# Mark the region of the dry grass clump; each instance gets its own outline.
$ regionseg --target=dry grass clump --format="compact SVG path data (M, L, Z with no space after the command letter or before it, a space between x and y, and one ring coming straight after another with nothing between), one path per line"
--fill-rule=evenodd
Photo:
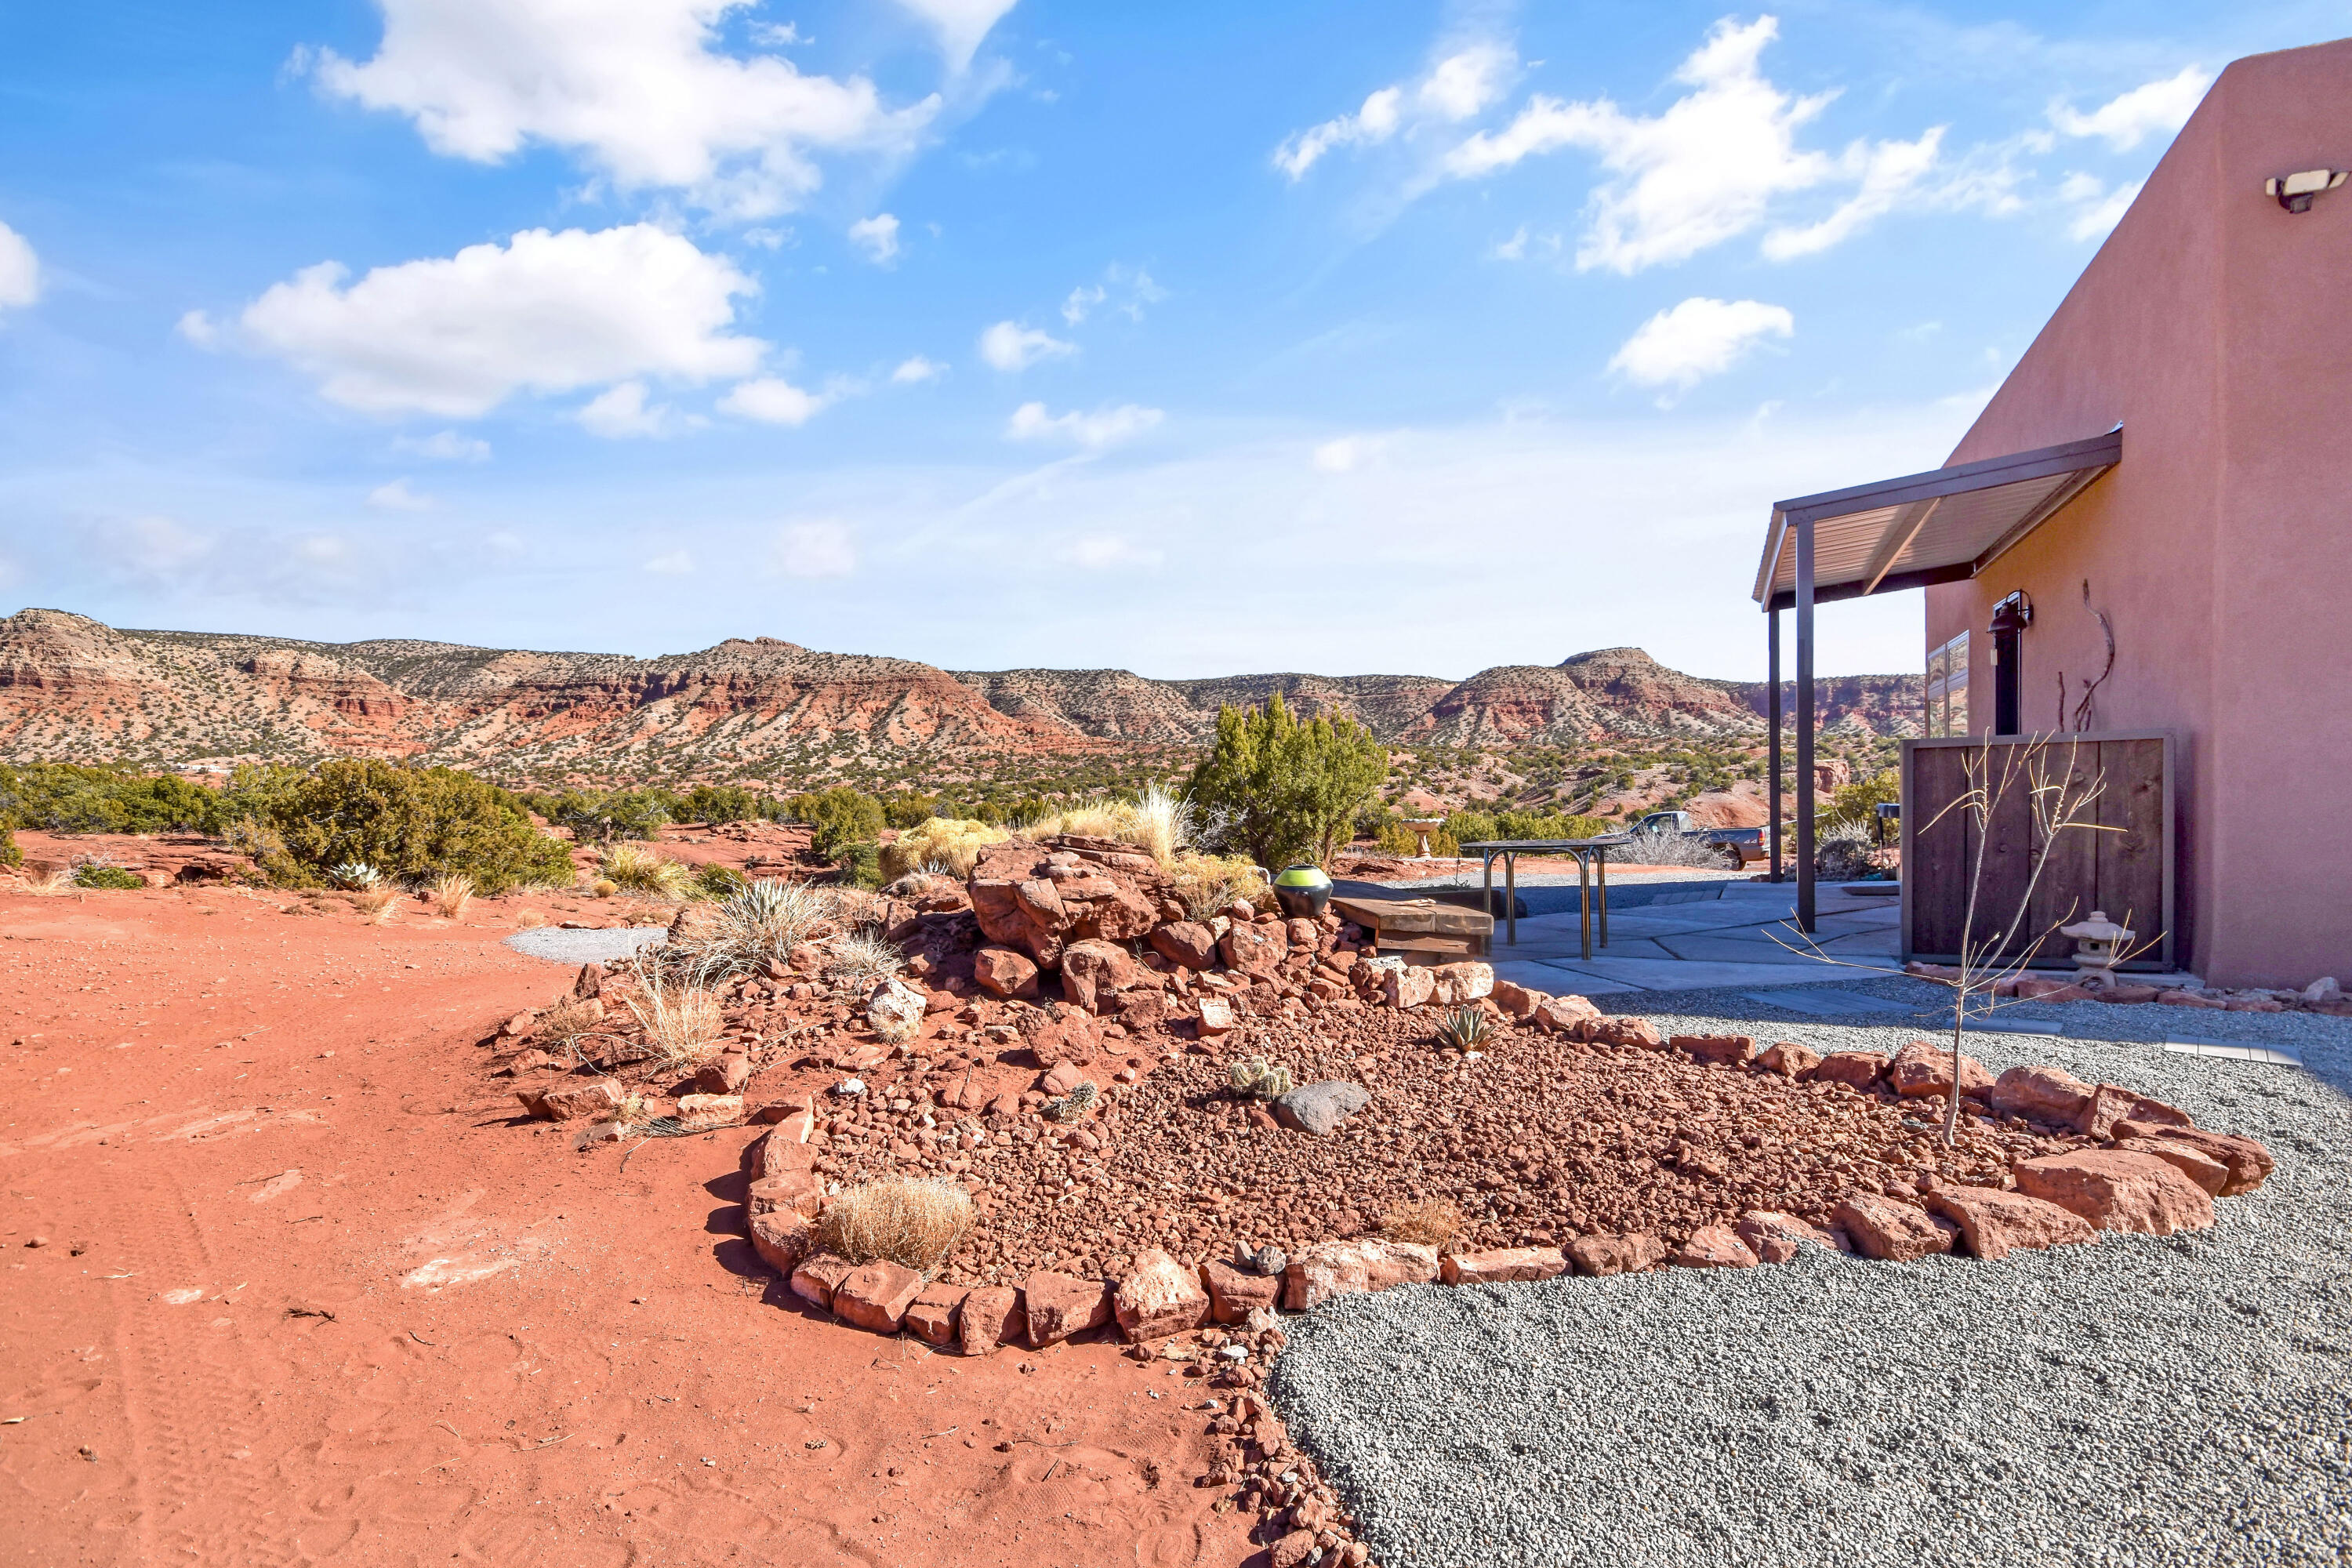
M889 1177L852 1187L828 1201L817 1227L817 1246L856 1264L886 1259L927 1275L938 1269L974 1223L971 1198L960 1187L945 1181Z
M782 973L793 951L836 914L837 892L805 883L763 879L749 884L709 907L689 933L672 944L667 961L705 985L721 978L769 970Z
M534 1038L548 1049L569 1049L577 1058L579 1040L601 1030L604 1020L603 1007L592 1000L567 996L540 1013L535 1021Z
M666 979L656 968L639 966L636 985L625 994L625 1005L655 1050L672 1068L700 1067L717 1055L724 1022L719 998L711 991L679 980Z
M1180 852L1191 842L1194 823L1192 807L1172 791L1158 784L1147 786L1135 802L1104 799L1072 806L1040 818L1026 826L1032 836L1042 838L1064 834L1108 839L1133 847L1152 856L1163 867L1173 867Z
M899 833L896 840L880 847L878 860L881 875L892 881L919 871L934 871L961 879L969 878L982 848L1011 837L1008 831L978 821L934 817Z
M1245 858L1186 852L1177 858L1171 868L1178 895L1192 920L1204 921L1228 907L1238 899L1262 905L1272 900L1271 889L1258 868Z
M882 980L898 974L906 960L900 949L884 938L866 932L856 932L836 939L825 974L836 984L849 984L866 991Z
M72 868L66 867L52 867L38 872L27 872L25 879L26 890L31 893L45 896L57 896L75 891Z
M352 901L354 908L371 923L384 924L395 920L400 912L399 895L396 889L386 886L377 885L369 888L354 896Z
M472 879L461 873L448 872L435 878L427 886L427 895L434 908L443 917L454 919L461 916L475 895L476 888Z
M1387 1240L1430 1245L1443 1251L1449 1249L1464 1229L1464 1218L1453 1203L1441 1199L1416 1200L1391 1208L1382 1216L1378 1229Z
M648 897L684 899L693 884L692 873L683 864L666 858L642 844L622 843L597 851L601 881L611 883L616 889Z

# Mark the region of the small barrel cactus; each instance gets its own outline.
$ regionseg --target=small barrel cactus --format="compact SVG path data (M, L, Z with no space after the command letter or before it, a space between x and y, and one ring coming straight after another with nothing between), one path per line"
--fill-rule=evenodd
M1247 1061L1233 1064L1231 1077L1234 1092L1242 1097L1261 1100L1272 1100L1288 1092L1293 1086L1292 1077L1287 1067L1269 1063L1263 1058L1253 1058Z
M1082 1080L1066 1096L1047 1102L1041 1110L1041 1114L1047 1119L1058 1122L1068 1122L1082 1119L1098 1098L1098 1089L1093 1082Z

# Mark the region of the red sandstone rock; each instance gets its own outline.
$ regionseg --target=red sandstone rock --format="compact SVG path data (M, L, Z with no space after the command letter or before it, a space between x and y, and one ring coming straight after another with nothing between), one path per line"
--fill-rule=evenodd
M1495 976L1490 965L1482 962L1464 961L1435 966L1432 971L1434 982L1433 999L1440 1005L1451 1006L1465 1005L1489 996L1495 985Z
M751 1183L747 1194L747 1205L753 1215L770 1213L793 1213L812 1220L822 1210L824 1195L824 1181L812 1170L785 1170L772 1177L764 1177Z
M814 1130L814 1113L805 1103L782 1116L761 1142L761 1165L762 1176L775 1176L789 1171L805 1171L812 1168L816 1151L809 1142Z
M1269 1554L1270 1568L1305 1568L1308 1559L1318 1549L1316 1535L1312 1530L1303 1528L1288 1531L1276 1542Z
M1087 1072L1070 1062L1062 1060L1045 1073L1039 1086L1046 1095L1056 1098L1066 1096L1076 1089L1079 1083L1089 1080Z
M2153 1155L2175 1166L2210 1195L2220 1195L2231 1176L2228 1165L2189 1144L2162 1138L2120 1137L2112 1141L2109 1146L2118 1151Z
M1910 1097L1947 1097L1953 1086L1953 1055L1949 1047L1916 1040L1906 1046L1885 1068L1885 1077L1900 1096ZM1959 1092L1963 1095L1980 1095L1993 1087L1994 1078L1977 1059L1963 1055L1958 1058Z
M689 1093L679 1097L674 1119L690 1131L704 1131L739 1125L744 1121L744 1101L740 1094Z
M1761 1263L1779 1264L1793 1260L1801 1246L1816 1246L1836 1253L1850 1250L1840 1236L1782 1212L1758 1210L1745 1214L1734 1230L1737 1237L1751 1249Z
M807 1217L786 1207L751 1215L749 1228L754 1250L763 1262L788 1280L812 1248L814 1226Z
M1839 1203L1832 1216L1864 1256L1881 1260L1913 1261L1934 1253L1951 1252L1958 1227L1908 1205L1869 1194L1856 1194Z
M1415 1008L1430 1001L1436 993L1435 974L1427 966L1409 965L1387 970L1382 974L1382 998L1389 1006L1403 1010Z
M1243 1322L1253 1309L1273 1310L1278 1303L1283 1282L1279 1276L1250 1273L1223 1261L1212 1261L1202 1265L1201 1277L1210 1299L1212 1315L1218 1323L1235 1324Z
M1019 1290L1009 1287L979 1287L966 1293L957 1311L958 1340L962 1354L978 1356L991 1353L1022 1328L1024 1321Z
M835 1285L832 1303L834 1312L845 1321L872 1332L896 1333L923 1287L922 1278L913 1270L886 1260L877 1260L857 1268Z
M1756 1043L1752 1037L1742 1035L1675 1035L1665 1041L1669 1047L1688 1051L1695 1059L1717 1065L1744 1065L1756 1056Z
M2128 1119L2116 1123L2112 1134L2117 1138L2157 1139L2184 1143L2225 1164L2229 1176L2218 1195L2234 1196L2258 1188L2275 1165L2266 1148L2257 1141L2239 1135L2217 1133L2195 1128Z
M1207 926L1187 920L1169 923L1154 928L1150 939L1152 949L1169 961L1192 970L1207 970L1214 964L1217 954L1217 939Z
M2074 1212L2096 1228L2159 1235L2210 1226L2215 1218L2211 1197L2173 1165L2151 1155L2126 1152L2083 1150L2019 1162L2012 1169L2019 1190Z
M2114 1128L2125 1120L2185 1128L2194 1127L2193 1119L2178 1109L2116 1085L2101 1083L2093 1087L2089 1099L2077 1113L2074 1122L2076 1131L2099 1141L2114 1136Z
M1968 1253L1984 1260L1998 1260L2012 1251L2093 1241L2095 1235L2079 1215L2056 1205L2023 1194L1994 1188L1951 1186L1934 1188L1922 1195L1929 1210L1957 1225Z
M1110 1321L1112 1310L1110 1289L1100 1279L1084 1279L1049 1270L1031 1274L1022 1285L1028 1343L1038 1350Z
M751 1076L751 1065L748 1053L740 1048L730 1048L722 1051L717 1058L698 1070L695 1080L698 1089L708 1094L721 1095L739 1094Z
M1590 1021L1581 1026L1581 1037L1598 1043L1620 1047L1635 1047L1655 1050L1664 1045L1663 1036L1645 1019L1633 1016L1616 1016Z
M1232 1005L1228 1001L1216 997L1205 997L1199 1003L1197 1025L1199 1033L1205 1037L1229 1033L1235 1022Z
M1447 1284L1467 1284L1539 1280L1559 1277L1568 1270L1566 1253L1556 1247L1512 1247L1451 1255L1441 1259L1440 1277Z
M1822 1061L1820 1054L1801 1044L1793 1042L1777 1042L1763 1050L1757 1059L1761 1067L1792 1079L1808 1076Z
M1135 1268L1117 1288L1113 1309L1123 1335L1133 1342L1157 1339L1199 1327L1208 1320L1212 1302L1195 1270L1181 1265L1163 1250L1150 1247L1139 1256Z
M856 1269L856 1266L835 1255L821 1252L803 1258L789 1279L793 1291L813 1305L830 1310L838 1285Z
M1308 1310L1339 1295L1376 1291L1402 1284L1433 1282L1439 1275L1436 1249L1427 1245L1362 1238L1316 1243L1290 1259L1284 1277L1286 1308L1292 1310Z
M1287 942L1278 923L1232 924L1220 940L1219 947L1228 965L1249 975L1271 977L1276 974L1287 952Z
M1668 1250L1662 1238L1643 1232L1622 1235L1601 1235L1580 1237L1567 1245L1564 1255L1581 1275L1603 1277L1644 1270L1664 1261Z
M1538 1002L1532 1015L1532 1021L1544 1031L1568 1034L1572 1037L1579 1037L1574 1032L1583 1024L1599 1019L1601 1016L1597 1007L1584 997L1573 994L1546 997Z
M1089 1013L1102 1013L1110 995L1136 984L1141 973L1132 958L1115 943L1087 938L1066 945L1061 962L1065 994L1071 1002Z
M909 1333L935 1347L944 1347L955 1342L957 1310L969 1291L962 1287L934 1283L924 1288L906 1311L902 1326Z
M1491 995L1497 1007L1508 1017L1517 1021L1527 1021L1532 1018L1542 1003L1549 999L1548 994L1529 989L1506 980L1496 979L1494 984Z
M2014 986L2014 994L2021 999L2062 1002L2087 999L2094 994L2071 981L2047 977L2027 976L2019 978Z
M1732 1231L1717 1225L1699 1227L1669 1258L1671 1266L1697 1268L1733 1268L1755 1267L1759 1261L1757 1255Z
M600 1114L618 1108L623 1096L618 1086L610 1079L599 1079L585 1081L567 1079L535 1090L519 1090L517 1095L530 1114L545 1121L562 1121Z
M1856 1089L1867 1089L1877 1081L1887 1065L1887 1058L1878 1052L1840 1052L1826 1054L1810 1075L1811 1080L1845 1084Z
M2092 1087L2054 1066L2026 1066L2008 1068L2000 1075L1987 1098L1994 1110L2002 1114L2026 1117L2053 1125L2070 1125L2089 1100Z
M1005 947L982 947L973 953L974 981L998 997L1033 999L1038 993L1040 973L1037 964L1025 954Z

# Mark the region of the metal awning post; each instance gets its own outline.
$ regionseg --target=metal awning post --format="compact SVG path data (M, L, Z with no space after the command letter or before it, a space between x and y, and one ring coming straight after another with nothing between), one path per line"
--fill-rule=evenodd
M1815 739L1814 646L1814 521L1810 512L1800 512L1797 529L1794 593L1796 636L1795 672L1796 723L1796 918L1799 929L1809 934L1816 931L1814 755Z
M1782 855L1780 835L1782 817L1782 708L1779 609L1768 607L1768 757L1769 808L1769 880L1776 885L1783 880Z

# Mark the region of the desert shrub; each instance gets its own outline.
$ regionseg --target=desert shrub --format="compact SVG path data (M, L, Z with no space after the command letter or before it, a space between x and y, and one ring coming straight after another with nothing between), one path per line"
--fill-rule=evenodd
M1027 832L1039 838L1063 834L1105 838L1136 847L1167 867L1193 837L1195 815L1186 800L1164 784L1150 784L1132 800L1107 797L1046 813L1027 825Z
M677 819L681 802L668 792L653 789L595 791L568 791L557 795L533 797L530 803L551 825L568 828L579 844L604 844L618 839L642 840L651 838L661 826Z
M1417 857L1420 851L1421 837L1406 826L1401 818L1383 822L1376 835L1376 846L1382 854L1400 857ZM1428 843L1432 856L1451 858L1459 855L1459 842L1454 831L1442 826L1428 833Z
M895 842L879 847L878 867L882 876L894 881L917 871L937 871L961 879L969 878L982 848L1011 837L1006 830L977 821L932 817L901 832Z
M724 1021L719 999L709 990L662 973L658 968L642 963L636 971L637 984L625 994L625 1004L654 1049L669 1068L681 1068L702 1066L717 1054Z
M1387 775L1387 750L1369 731L1343 717L1297 721L1276 692L1263 709L1221 708L1213 746L1194 770L1184 795L1206 824L1214 824L1213 848L1235 846L1270 871L1304 858L1326 859L1335 852L1362 804L1373 795Z
M880 856L882 846L876 842L861 841L845 846L838 854L836 861L841 882L846 888L866 890L878 890L887 879L881 869Z
M1723 868L1727 863L1725 848L1708 843L1702 837L1688 837L1672 827L1634 832L1624 846L1611 849L1612 861L1671 868Z
M80 863L73 868L70 880L74 887L93 889L130 890L144 888L145 883L140 876L124 868L100 861L91 860Z
M720 824L754 820L761 816L761 804L758 796L747 788L733 784L719 785L698 784L681 799L678 814L679 820Z
M817 1226L817 1247L856 1264L884 1259L927 1275L939 1268L971 1226L974 1210L970 1195L947 1181L889 1177L853 1186L829 1200Z
M1238 899L1256 903L1270 898L1271 891L1258 867L1245 859L1189 852L1179 856L1171 869L1178 896L1192 920L1203 921L1222 912Z
M13 836L13 825L0 819L0 865L12 868L21 866L23 862L22 849L16 844Z
M1493 840L1504 837L1500 820L1496 815L1481 810L1463 810L1449 814L1444 820L1444 835L1458 847L1461 843ZM1436 836L1433 834L1433 853L1439 853L1435 842Z
M1889 768L1856 780L1833 791L1826 803L1816 805L1817 833L1841 825L1855 825L1869 830L1875 820L1877 805L1899 803L1901 796L1901 777L1899 770Z
M469 774L446 768L415 769L371 759L337 759L322 763L310 775L256 801L268 814L259 819L283 841L282 856L260 863L278 881L281 862L311 874L336 864L365 862L386 875L416 879L449 871L467 876L483 894L493 896L520 883L569 885L574 878L567 847L538 831L518 796Z
M852 985L862 991L900 972L905 961L903 952L887 939L866 932L853 932L835 940L825 974L836 984Z
M16 826L55 832L143 834L183 831L209 833L217 830L224 804L222 794L174 774L150 775L119 765L89 766L66 763L37 763L21 766L0 766L0 815Z
M835 897L830 889L763 878L722 899L691 932L664 950L667 960L704 985L730 976L785 968L793 948L806 941L834 913Z
M731 868L715 862L702 865L695 870L693 892L698 896L710 899L725 899L746 887L746 879L740 872Z
M598 850L597 858L602 879L611 882L617 889L647 897L676 899L684 898L694 879L687 867L640 844L621 843Z
M1825 879L1846 880L1867 877L1876 870L1875 847L1870 828L1859 822L1842 822L1815 836L1814 858L1816 875Z
M821 792L793 796L786 804L792 819L814 827L813 847L819 856L837 864L849 846L877 840L885 825L881 803L847 786L835 786Z
M1463 1216L1454 1204L1442 1199L1423 1199L1391 1207L1382 1216L1379 1227L1381 1235L1388 1240L1433 1246L1443 1251L1450 1249L1464 1229Z
M942 796L935 794L897 794L881 802L886 826L902 830L913 828L941 814Z

